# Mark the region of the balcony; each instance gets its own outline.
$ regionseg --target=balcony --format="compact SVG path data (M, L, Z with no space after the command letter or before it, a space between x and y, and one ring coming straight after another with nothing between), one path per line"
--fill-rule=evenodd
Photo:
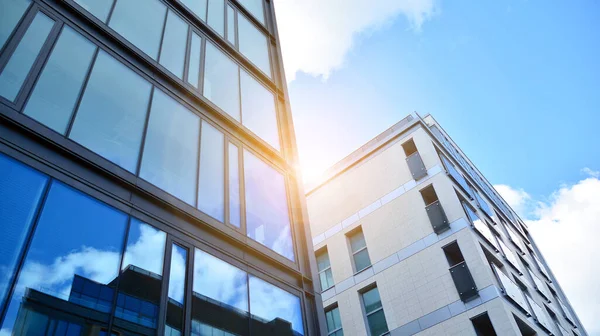
M516 283L515 283L496 266L497 265L492 264L492 266L504 293L506 297L507 297L512 301L528 315L531 314L528 307L523 293Z
M426 210L431 224L435 233L438 234L445 231L449 228L449 223L446 215L438 199L426 206Z
M427 175L427 171L421 158L419 152L415 152L410 155L406 157L406 160L413 179L418 180L426 176Z
M460 298L464 303L475 297L478 296L478 291L469 269L464 261L451 267L449 270L460 297Z

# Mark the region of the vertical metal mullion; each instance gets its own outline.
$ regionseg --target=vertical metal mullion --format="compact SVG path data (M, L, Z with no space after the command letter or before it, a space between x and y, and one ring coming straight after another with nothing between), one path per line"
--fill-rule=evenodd
M242 96L241 77L241 70L242 72L240 65L236 65L238 66L238 77L237 81L238 86L239 108L240 120L240 124L244 125L243 124L242 101Z
M186 45L186 51L184 61L184 71L182 80L186 83L188 83L189 71L190 60L191 48L192 32L192 28L188 23L188 29Z
M8 62L31 24L36 15L39 11L39 7L35 5L30 5L17 25L14 30L6 41L2 49L0 49L0 74L4 69L4 68Z
M235 7L231 6L234 10L234 45L236 50L239 50L239 36L238 32L239 32L238 26L238 22L239 10Z
M197 35L201 38L201 42L200 44L201 48L200 53L200 63L199 67L200 67L199 71L198 80L198 90L201 95L203 95L204 82L205 70L205 63L206 45L207 41L205 37L203 35L199 34Z
M166 29L169 11L168 5L165 12L165 15L163 24L161 37L159 46L158 55L156 56L156 60L160 65L160 60L162 52L162 50L164 39L166 33ZM153 57L151 56L150 56L151 58Z
M230 218L230 186L231 182L229 178L230 174L229 173L229 148L230 144L228 136L224 136L224 182L223 180L224 188L224 212L225 210L224 219L224 224L232 225Z
M198 198L200 190L199 191L200 173L201 173L200 168L201 161L200 159L202 142L201 141L202 131L203 133L202 127L203 119L199 117L199 134L198 138L197 165L197 176L196 185L195 202L195 206L197 210L198 208Z
M114 10L116 6L117 1L121 1L119 0L113 0L113 2L109 11L109 15L107 17L106 21L106 25L109 26L110 22L111 19L114 12Z
M188 255L187 260L185 280L186 282L184 287L185 291L184 318L184 324L182 328L182 335L191 335L191 314L192 310L193 290L193 275L194 257L195 255L193 246L188 246Z
M19 41L22 37L22 34L16 34L20 31L27 31L20 28L27 22L26 26L28 27L31 22L33 17L35 16L30 14L34 5L33 1L24 12L22 16L15 26L13 30L6 40L5 45L0 48L0 55L2 55L6 49L10 46L12 40L17 36L19 36ZM0 61L0 70L2 64ZM31 20L27 21L30 17Z
M138 160L135 175L139 177L143 155L145 148L146 137L147 137L149 121L152 107L154 93L157 88L153 85L151 89L147 110L145 118L144 125L140 147L140 151L138 155Z
M24 265L27 254L32 242L41 214L46 202L53 180L49 176L41 194L40 199L34 213L31 226L26 235L26 238L20 251L17 259L18 261L14 270L14 274L10 281L8 289L5 296L4 309L0 309L0 325L3 325L5 316L7 312L19 278L21 270Z
M119 263L118 276L116 280L113 298L113 301L111 307L111 311L109 315L108 330L108 335L111 335L112 328L115 315L119 292L118 293L124 258L126 251L131 226L132 218L128 213L128 218L127 225L122 246L121 255Z
M88 68L86 74L83 84L81 87L77 97L75 105L72 110L69 119L66 130L64 132L64 137L69 137L72 128L74 123L75 118L83 97L83 95L87 87L93 69L98 55L100 51L100 47L96 47L96 49L93 55Z
M157 324L157 335L164 335L165 326L166 318L166 312L168 301L168 284L170 280L170 272L171 260L173 241L172 237L169 233L166 238L164 257L162 277L162 281L160 297L159 306L159 314Z

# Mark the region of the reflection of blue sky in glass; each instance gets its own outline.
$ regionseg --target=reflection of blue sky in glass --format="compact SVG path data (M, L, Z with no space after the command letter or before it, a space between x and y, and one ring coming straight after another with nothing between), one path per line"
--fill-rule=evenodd
M129 265L133 265L158 275L162 275L163 267L164 253L166 241L166 233L157 229L132 217L128 236L128 240L123 262L122 269L125 270Z
M225 201L225 194L224 185L225 181L224 152L224 135L218 130L207 122L202 120L201 132L200 167L198 186L198 209L218 220L224 223Z
M251 314L258 316L269 321L278 317L291 323L293 330L303 335L304 331L301 307L300 298L271 284L253 276L249 276L250 298L250 304Z
M244 170L246 202L247 235L251 238L289 259L294 261L294 255L285 184L283 175L267 164L246 150L244 150Z
M181 304L184 304L185 288L185 279L187 259L187 250L173 243L172 250L171 261L169 279L168 294L169 298L174 300Z
M127 220L126 215L106 205L55 181L50 189L14 292L1 332L8 332L13 326L21 300L26 288L31 288L64 300L68 299L75 274L102 284L107 284L117 277Z
M48 179L42 174L3 155L0 155L0 218L1 222L0 247L0 308L4 301L5 293L15 268L18 255L30 227L44 188Z
M244 311L248 311L247 274L243 271L203 251L196 249L194 259L194 270L193 291L213 299Z
M2 14L2 18L0 21L0 50L4 45L28 7L31 2L30 0L14 0L12 1L4 1L0 2L0 11Z

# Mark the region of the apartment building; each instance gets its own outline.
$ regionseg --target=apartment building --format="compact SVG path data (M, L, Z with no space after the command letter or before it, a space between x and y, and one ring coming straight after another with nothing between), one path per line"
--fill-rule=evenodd
M322 181L307 188L307 203L326 316L328 335L394 335L586 335L585 331L523 222L431 116L411 114L333 166Z
M307 228L304 192L296 174L297 152L272 0L0 0L0 335L320 335L320 325L325 325L320 292L315 290L316 267L310 234Z

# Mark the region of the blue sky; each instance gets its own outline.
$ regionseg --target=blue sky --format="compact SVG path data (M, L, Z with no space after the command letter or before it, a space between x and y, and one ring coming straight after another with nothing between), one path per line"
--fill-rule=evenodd
M596 224L600 219L600 56L600 2L588 0L564 1L541 1L509 0L476 2L463 0L380 0L375 2L358 0L277 0L276 10L303 173L308 181L412 111L425 115L431 113L489 180L528 222L539 246L590 332L600 336L600 303L590 303L590 294L600 295L600 285L573 278L573 267L580 267L578 278L600 276L600 266L590 262L589 254L597 252L587 237L600 231ZM567 235L567 242L555 243ZM571 246L588 246L576 250Z

